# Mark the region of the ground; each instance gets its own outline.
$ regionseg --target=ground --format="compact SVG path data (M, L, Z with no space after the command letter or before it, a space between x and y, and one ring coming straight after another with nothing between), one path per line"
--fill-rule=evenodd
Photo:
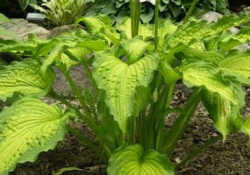
M224 144L220 141L214 145L209 147L206 151L202 153L196 158L178 170L177 175L250 175L250 151L247 146L248 140L247 136L240 134L235 134L228 137ZM50 175L57 170L61 168L74 166L83 169L79 171L64 173L64 175L105 175L105 166L100 164L97 156L87 148L85 144L80 142L74 137L68 134L64 141L60 142L55 150L47 152L41 153L36 162L23 164L18 166L15 172L11 173L11 175ZM214 128L211 120L207 112L202 105L199 105L195 115L185 133L183 137L180 141L177 148L172 161L179 162L183 157L185 153L190 151L192 144L201 144L209 138L217 136L218 134ZM183 105L190 93L183 85L179 83L176 88L172 105ZM77 66L72 70L72 75L81 87L89 83L87 82L82 67ZM65 91L67 94L71 93L70 88L64 82L64 78L60 75L59 75L55 84L54 89L59 92ZM246 115L250 115L250 89L245 89L247 94L246 99L247 104L243 112ZM80 128L83 132L87 132L86 127L79 123L74 126ZM169 124L173 121L175 116L174 115L169 118Z

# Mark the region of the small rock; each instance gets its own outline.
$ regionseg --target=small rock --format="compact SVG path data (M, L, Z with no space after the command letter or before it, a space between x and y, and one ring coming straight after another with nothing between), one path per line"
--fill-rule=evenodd
M61 26L53 28L50 33L49 38L51 38L61 35L61 34L73 31L75 28L75 26L73 25L63 25L65 26Z
M23 19L11 19L11 22L7 23L4 23L0 24L0 27L2 27L12 33L18 37L17 39L21 40L25 40L27 39L29 34L34 34L38 36L39 38L43 39L47 39L50 33L48 30L38 25L33 23L29 23L27 20Z
M202 16L202 19L207 21L210 22L216 22L218 19L223 17L223 15L219 13L211 11L207 13Z
M202 19L207 21L210 22L215 22L219 19L223 17L223 15L219 13L211 11L207 13L202 16ZM235 27L232 27L230 30L232 34L237 34L239 31L239 29Z
M245 43L235 48L242 52L245 52L249 50L250 49L250 45L247 43Z

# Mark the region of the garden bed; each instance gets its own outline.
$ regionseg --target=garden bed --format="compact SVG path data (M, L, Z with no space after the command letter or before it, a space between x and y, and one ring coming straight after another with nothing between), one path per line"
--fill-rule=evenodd
M248 140L247 136L242 134L235 134L228 137L224 144L220 141L219 141L200 154L200 156L179 169L177 175L248 175L250 171L250 152L248 146L247 147ZM38 159L35 163L28 163L18 166L15 172L11 173L11 175L51 175L51 173L61 168L74 166L83 169L79 171L64 173L64 175L105 175L105 166L100 164L98 158L85 144L80 142L73 135L68 135L63 141L59 143L56 149L52 151L41 153ZM202 144L208 139L212 137L218 136L218 134L214 128L213 123L206 110L201 104L197 109L196 114L193 118L183 137L180 141L177 148L172 161L179 162L183 157L185 152L188 152L193 144ZM177 86L172 104L173 106L178 105L184 105L190 93L186 87L179 83ZM83 68L79 66L73 68L71 73L74 78L81 87L88 84L88 80L85 79ZM66 92L66 95L71 93L70 87L66 84L63 75L58 75L54 88L58 92ZM250 116L250 88L246 88L245 90L247 94L246 99L247 104L243 112L243 113ZM78 123L73 126L86 133L89 130L83 124ZM174 120L176 116L171 116L167 124ZM94 140L95 138L89 134L90 137Z
M89 16L82 20L86 33L80 30L64 36L59 34L73 31L76 25L65 25L51 29L51 25L29 23L23 19L14 19L10 22L0 24L6 30L17 34L18 41L17 46L23 46L22 40L31 39L27 50L16 47L9 52L4 50L0 55L3 65L3 87L37 87L43 90L38 95L21 88L10 93L3 88L2 100L7 102L0 104L2 115L0 141L7 143L1 145L4 151L7 145L13 145L11 150L15 153L4 160L0 167L0 175L10 171L9 175L53 175L60 169L70 167L78 167L81 171L73 171L62 173L66 175L106 175L107 166L102 163L101 156L93 152L85 143L68 133L63 141L59 142L54 150L48 150L57 144L51 142L63 137L66 132L74 128L83 133L95 145L101 144L105 154L102 158L110 161L108 170L109 174L117 175L119 171L116 162L125 171L124 165L136 165L130 169L136 172L151 172L155 168L159 168L157 175L163 172L168 175L172 173L172 166L168 159L165 155L172 155L171 145L175 145L175 150L170 160L180 167L176 170L176 175L250 175L250 154L248 137L240 133L229 135L226 140L221 141L221 136L237 130L249 135L249 120L238 119L240 112L246 117L250 115L250 88L244 87L244 92L241 92L241 87L249 83L248 55L241 55L249 49L249 40L241 41L239 36L239 46L236 40L238 34L246 28L239 22L245 18L249 21L247 12L243 15L226 17L215 12L210 12L208 16L213 15L212 20L203 18L208 21L215 21L220 17L226 20L216 24L192 19L184 29L185 23L178 25L167 23L173 30L161 37L154 35L153 29L150 35L150 41L143 38L136 38L128 39L131 35L127 35L116 26L114 36L112 31L103 16ZM219 138L217 142L208 146L200 155L184 164L180 164L187 153L192 153L194 145L201 146L207 143L211 138ZM175 124L168 137L161 135L164 128L164 116L170 114L165 123L166 130L171 127L180 111L179 123ZM174 141L182 134L193 107L195 113L178 144ZM50 151L40 153L36 161L30 163L18 164L15 171L11 172L18 162L27 162L33 160L38 154L34 147L40 147L42 151ZM86 20L92 23L93 18L102 27L95 32L95 26L90 30ZM229 61L246 61L241 70ZM119 148L126 153L131 152L134 154L124 154L122 158L113 154ZM242 10L241 4L231 4L231 9L237 12ZM141 46L146 45L137 56L134 52L135 46ZM133 155L146 161L133 161L126 155ZM234 40L219 40L222 34L229 37L235 36ZM12 103L20 97L31 103ZM55 113L49 113L49 107L57 103L59 108L53 107ZM40 39L31 44L32 38L32 34L36 34ZM172 87L176 86L170 108L168 101L171 100ZM139 31L135 24L131 30L132 36ZM86 87L99 92L88 93L82 90ZM26 80L26 70L34 79ZM29 137L17 137L22 132L26 132ZM158 30L163 33L166 27L164 23ZM31 128L40 136L32 136L33 132L27 132ZM240 111L243 104L243 97L246 92L245 101L245 107ZM92 120L87 117L100 117L100 120ZM86 51L81 55L73 55L79 51ZM43 100L32 101L35 96ZM12 104L14 108L2 109ZM90 73L88 78L83 66ZM212 38L213 30L218 38ZM55 72L55 82L52 87L53 77ZM145 170L137 165L146 165ZM35 77L39 85L33 84ZM213 115L213 122L207 110ZM134 117L130 122L131 116L138 116L138 120ZM68 68L76 64L68 73ZM137 143L142 144L138 151ZM15 69L7 71L12 65ZM12 159L16 161L11 168ZM3 42L6 46L12 42ZM205 108L200 100L207 104ZM16 139L20 145L14 145ZM199 51L200 47L208 47ZM8 155L1 151L2 156ZM21 60L18 54L23 54ZM117 71L119 65L122 71ZM56 129L49 123L54 123ZM10 64L14 60L19 62ZM156 50L151 51L154 45ZM215 130L214 123L218 124ZM150 151L146 148L155 148ZM145 105L143 101L150 102ZM105 99L102 92L106 93ZM143 133L147 129L151 131ZM132 151L128 149L132 145ZM151 161L147 167L147 161ZM98 136L105 133L103 137ZM30 110L30 115L26 114ZM183 81L189 88L182 83Z

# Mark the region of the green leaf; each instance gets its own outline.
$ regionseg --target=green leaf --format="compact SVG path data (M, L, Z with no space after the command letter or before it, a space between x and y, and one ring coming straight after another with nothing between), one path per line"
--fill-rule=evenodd
M232 37L235 39L241 42L242 43L244 43L248 41L249 43L250 39L250 27L247 27L242 29L238 32L240 33L238 33L234 36Z
M112 25L112 21L106 16L104 15L101 15L97 16L85 16L83 17L78 19L75 23L76 24L78 24L82 22L86 25L87 29L87 31L91 32L92 33L96 33L100 32L102 28L109 27L113 26Z
M126 56L128 56L128 64L131 64L135 62L143 55L146 50L146 49L149 44L149 43L146 42L140 39L134 38L133 39L129 39L121 42L121 46L122 46L125 52Z
M167 85L170 85L176 82L181 78L178 72L177 72L165 61L163 61L160 63L159 70L161 74L164 78L164 80Z
M61 64L63 64L66 68L66 70L70 70L71 67L80 63L81 63L82 60L85 59L86 55L90 54L91 53L90 50L89 50L85 48L75 47L77 48L72 48L67 50L69 51L71 56L67 55L68 54L62 53L59 58L59 59L56 60L56 63L60 65Z
M195 41L198 42L205 38L206 37L212 36L220 33L233 27L247 22L250 21L250 16L248 15L234 16L236 15L232 15L228 16L225 16L217 21L216 23L209 23L205 21L196 21L192 20L186 24L181 25L173 35L168 39L168 43L171 47L175 47L181 43L186 45L190 44L191 41Z
M124 19L120 25L117 25L118 30L121 32L125 33L127 37L128 38L132 38L131 25L131 19L129 18L125 18L127 19ZM139 33L138 35L143 37L143 39L152 38L153 36L153 26L149 25L145 25L141 24L139 27Z
M20 62L15 62L7 66L3 66L0 70L0 100L4 100L4 101L9 97L10 97L15 93L20 93L24 95L35 96L43 96L47 94L51 87L55 76L53 72L49 69L48 70L44 75L41 74L40 69L40 63L34 59L26 59Z
M119 39L119 35L113 27L112 29L112 23L111 19L107 16L103 15L98 15L100 16L87 16L83 17L76 21L76 24L83 22L85 25L87 29L87 31L93 34L97 34L97 35L102 37L106 39L107 41L111 42L115 42Z
M5 23L10 23L10 21L6 16L1 13L0 14L0 24Z
M244 102L244 96L241 87L240 83L236 82L234 82L234 77L232 77L225 75L221 72L219 70L216 66L217 65L210 64L206 62L196 62L187 65L183 67L182 72L183 70L183 79L185 84L190 87L204 87L210 92L218 93L220 96L231 102L236 105L245 103Z
M109 162L108 170L108 175L174 175L174 169L172 165L168 159L165 155L162 155L156 151L152 150L145 151L140 145L131 145L121 149L116 153L112 155Z
M233 105L230 101L224 99L220 96L218 94L207 92L209 91L203 90L202 95L202 99L203 103L207 109L212 118L213 119L215 128L221 133L225 141L227 135L238 130L240 130L239 129L241 125L240 110L242 106L237 105Z
M98 114L101 116L100 121L101 121L99 125L98 124L98 129L97 134L100 141L102 145L105 145L105 151L109 153L107 156L108 157L109 157L111 153L115 151L117 148L123 144L123 140L122 133L116 121L114 121L113 116L112 116L108 113L108 109L104 108L106 109L101 109L103 110L99 112L104 112L104 114L102 113Z
M207 61L207 62L216 64L225 58L224 57L224 56L218 52L216 51L204 51L197 49L196 49L189 47L183 45L182 48L180 45L180 51L183 55L182 59L186 62L192 62L203 61Z
M223 70L224 71L231 73L235 76L243 83L247 85L250 85L250 52L245 52L247 53L241 53L230 56L225 59L219 63L219 65Z
M113 115L115 120L119 123L121 129L125 134L127 119L131 116L137 116L137 114L134 114L135 109L135 100L134 100L137 87L142 86L147 87L152 80L154 71L157 69L158 63L158 59L154 56L149 54L136 62L130 65L127 64L118 58L117 58L110 53L101 52L101 53L96 54L94 65L94 70L93 74L94 78L97 82L98 88L104 90L106 94L105 102L110 109L111 114Z
M48 67L54 63L54 61L55 61L60 58L61 55L63 51L65 46L64 43L56 43L58 44L54 47L53 48L50 52L49 54L45 59L41 67L41 71L43 75L44 74L45 75L47 71L50 68Z
M234 46L236 46L250 41L250 27L245 27L247 28L244 28L240 30L239 31L237 34L233 35L230 33L227 37L223 38L222 43L224 47L227 47L227 44L230 43L234 43L234 45L233 45L230 47L229 47L231 50L232 46L236 47Z
M54 148L56 146L57 142L62 140L66 132L66 124L68 119L68 115L63 114L59 108L54 106L48 105L37 99L31 98L24 98L14 103L11 107L10 107L3 110L0 114L0 175L6 175L15 168L18 163L30 162L34 162L40 152L47 151Z
M177 26L173 24L170 20L165 20L165 18L163 22L162 20L161 23L159 27L159 45L161 46L163 45L165 41L165 37L168 35L170 35L175 34L173 33L177 30Z

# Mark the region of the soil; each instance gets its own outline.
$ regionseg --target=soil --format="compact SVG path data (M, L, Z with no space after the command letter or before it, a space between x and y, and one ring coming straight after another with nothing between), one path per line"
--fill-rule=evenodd
M177 175L250 175L250 151L247 146L248 140L247 136L240 134L234 134L228 137L224 144L220 141L210 147L196 158L189 162L178 170ZM47 152L41 153L35 163L29 163L18 165L17 170L10 175L52 175L52 173L61 168L70 167L74 166L82 169L82 171L68 172L64 173L64 175L105 175L105 166L100 164L98 158L91 150L87 148L85 144L80 142L73 135L68 135L63 141L59 143L55 150ZM202 144L208 139L219 135L213 126L213 123L204 107L200 104L192 120L183 137L179 142L172 160L174 162L179 162L186 153L190 151L193 144ZM191 92L183 84L177 84L172 105L174 106L179 105L183 106ZM78 83L79 87L84 87L88 82L85 77L85 74L82 67L77 66L73 68L71 73L72 75ZM57 92L64 92L66 96L72 92L69 87L65 82L64 78L59 73L54 88ZM246 106L243 112L246 115L250 115L250 88L246 88ZM88 132L88 129L80 123L73 124L83 132ZM175 116L174 115L169 118L170 123L174 120ZM89 136L94 138L89 132Z

